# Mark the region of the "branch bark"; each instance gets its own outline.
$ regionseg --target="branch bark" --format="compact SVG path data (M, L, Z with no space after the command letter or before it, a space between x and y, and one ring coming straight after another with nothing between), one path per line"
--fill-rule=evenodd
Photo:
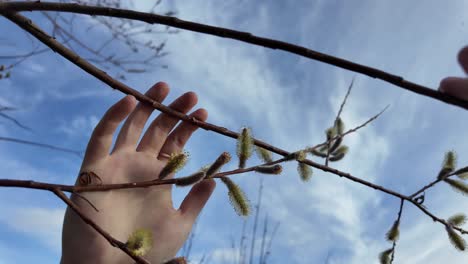
M412 82L406 80L402 77L374 68L319 52L297 45L272 39L255 36L250 33L183 20L173 17L122 9L81 5L77 4L62 3L42 2L37 1L35 2L12 2L0 3L0 14L6 16L15 12L26 11L54 11L75 13L96 16L103 16L130 19L145 22L151 24L160 24L220 37L233 39L263 47L281 50L319 61L385 81L412 92L433 98L440 101L468 109L468 101L463 100Z

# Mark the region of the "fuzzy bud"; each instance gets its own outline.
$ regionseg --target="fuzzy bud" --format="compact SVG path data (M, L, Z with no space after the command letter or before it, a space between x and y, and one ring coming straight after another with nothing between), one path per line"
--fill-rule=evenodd
M298 166L297 169L300 177L302 181L306 182L310 180L312 176L313 170L312 172L312 168L308 165L304 163L298 162Z
M391 248L384 251L379 254L379 259L381 264L390 264L391 262L391 258L393 251L393 249Z
M455 169L456 165L456 153L453 151L448 151L445 155L441 170L440 171L438 175L438 179L443 179L446 175L450 173Z
M398 240L399 234L399 221L395 221L390 229L386 234L386 239L391 242L394 242Z
M340 135L344 133L344 131L345 127L343 122L341 118L338 118L336 121L335 125L337 133Z
M223 152L216 160L207 170L206 173L206 177L209 178L219 171L223 165L224 165L227 163L231 160L231 155L227 152Z
M272 156L271 152L261 147L256 146L256 152L259 158L265 162L266 163L272 162Z
M241 216L248 216L250 213L250 207L248 199L247 199L245 194L240 187L229 178L227 177L221 177L222 182L225 184L228 189L228 195L231 203L237 214Z
M177 154L175 153L171 154L169 159L166 165L162 170L159 175L159 179L163 179L169 175L169 174L177 172L179 170L184 167L188 159L188 155L187 151L182 153Z
M204 171L200 171L185 177L181 177L176 179L177 180L175 184L177 186L183 187L192 185L197 183L201 181L205 178L205 174L206 175Z
M461 181L448 178L444 179L444 181L450 185L453 189L465 195L468 195L468 185Z
M459 226L463 225L466 221L467 219L465 215L461 213L454 215L447 220L448 223L454 226Z
M247 159L252 155L253 141L251 135L250 129L248 128L243 128L241 132L238 137L237 146L237 154L239 158L239 168L245 168Z
M126 243L126 247L130 250L130 252L136 256L142 256L144 255L152 248L153 242L152 234L150 230L142 229L138 229L130 235L129 239Z
M276 175L281 174L282 170L282 166L280 165L275 165L271 166L261 166L255 167L255 171L260 173L267 174L272 174Z
M456 232L452 227L448 226L447 228L446 226L446 230L450 241L455 248L460 251L464 251L466 247L466 243L464 239L457 233Z

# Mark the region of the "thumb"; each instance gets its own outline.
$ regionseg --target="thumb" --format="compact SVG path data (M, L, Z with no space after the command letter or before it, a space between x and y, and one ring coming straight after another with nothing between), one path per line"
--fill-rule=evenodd
M468 101L468 78L452 77L448 77L443 79L440 83L439 90L452 96Z
M181 204L179 210L184 217L189 221L194 222L198 216L208 200L213 192L216 185L216 182L212 179L208 179L210 180L205 180L195 185L194 185Z

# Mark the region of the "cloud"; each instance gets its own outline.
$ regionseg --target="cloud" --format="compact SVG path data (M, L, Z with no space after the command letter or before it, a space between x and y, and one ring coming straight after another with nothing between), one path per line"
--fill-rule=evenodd
M62 132L68 136L71 137L78 137L76 136L88 138L92 131L99 121L98 117L94 115L88 116L83 116L79 115L81 116L76 116L68 122L66 123L64 122L59 128L58 126L58 131Z
M36 207L25 207L21 208L12 208L7 211L10 211L0 216L0 220L7 226L17 232L23 233L33 238L38 240L55 252L60 252L61 248L61 235L63 219L65 213L64 209L52 209Z

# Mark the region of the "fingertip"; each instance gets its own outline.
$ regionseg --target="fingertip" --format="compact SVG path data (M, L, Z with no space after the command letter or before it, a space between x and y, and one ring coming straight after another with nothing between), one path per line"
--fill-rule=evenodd
M448 77L441 80L439 90L440 91L447 94L464 100L468 100L468 78L450 77Z
M170 91L170 88L168 84L164 82L158 82L152 86L145 94L150 97L154 99L162 101L168 95Z
M191 190L182 203L179 209L181 213L193 221L197 218L211 196L216 186L216 182L212 179L208 179L198 183L193 186Z
M205 180L199 183L200 184L204 184L203 188L207 188L205 189L210 192L210 194L213 192L216 186L216 181L213 179L207 179L209 180Z
M191 91L190 91L186 93L182 96L186 96L191 103L192 101L193 105L194 105L198 103L198 96L195 92Z
M137 101L135 97L132 95L128 95L123 99L127 101L129 105L136 105L136 101Z
M203 108L201 108L197 109L197 110L193 112L192 116L202 121L203 121L207 120L208 116L208 112L207 110Z
M458 57L458 61L464 70L467 75L468 73L468 45L466 46L460 50L457 57Z

